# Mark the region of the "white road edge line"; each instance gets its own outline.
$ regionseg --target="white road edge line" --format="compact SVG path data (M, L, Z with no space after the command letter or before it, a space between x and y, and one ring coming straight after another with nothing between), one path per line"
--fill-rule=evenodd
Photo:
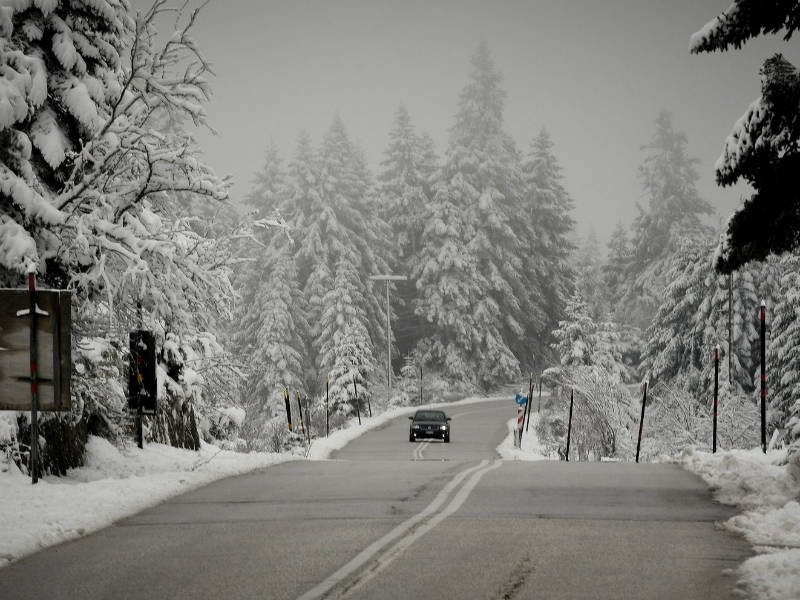
M393 546L389 548L380 556L376 560L374 565L350 587L335 597L340 598L347 597L353 592L359 589L386 568L417 540L430 531L460 508L483 476L490 471L500 467L503 463L503 459L497 459L490 465L485 467L473 474L467 482L461 487L447 507L435 515L411 534L402 538Z
M470 474L486 466L488 460L482 460L478 465L465 469L454 476L437 495L431 503L422 511L411 517L368 546L347 563L320 583L300 596L296 600L313 600L322 597L338 584L362 567L377 554L384 547L407 532L415 525L439 509L445 502L452 491Z

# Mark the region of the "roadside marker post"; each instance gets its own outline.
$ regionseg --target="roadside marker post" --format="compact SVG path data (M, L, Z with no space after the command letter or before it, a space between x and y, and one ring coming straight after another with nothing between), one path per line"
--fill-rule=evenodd
M359 400L358 397L356 380L355 376L353 376L353 380L354 392L358 421L359 425L361 425L360 406Z
M293 432L292 418L291 413L290 396L289 389L285 387L284 392L284 397L287 416L288 428L289 432Z
M309 404L308 398L306 397L305 417L305 421L309 424L306 428L307 439L309 444L311 443L311 420Z
M541 408L542 386L542 376L541 373L539 377L538 388L538 404L537 413L541 413Z
M528 432L531 411L532 397L533 387L532 376L532 372L531 374L529 384L528 400L526 403L525 410L526 408L525 414L523 417L523 422L525 426L525 432ZM527 421L524 420L527 418Z
M298 408L298 412L301 432L305 436L306 434L306 428L304 423L302 406L301 403L300 393L296 391L296 399Z
M713 416L712 453L716 453L717 445L717 429L718 407L718 394L719 364L719 345L716 345L714 353L714 387L713 410Z
M639 428L637 444L636 457L636 463L638 463L639 459L642 436L644 417L645 419L645 409L646 405L647 395L648 382L646 380L643 386L643 394L642 407Z
M326 397L325 401L326 423L326 437L329 437L329 382L329 378L330 377L326 376Z
M570 404L568 424L567 440L566 455L566 461L569 462L569 456L571 436L572 416L573 412L574 394L574 388L571 388L570 397Z
M766 431L766 362L765 357L766 335L766 310L765 301L762 299L760 310L760 342L761 380L760 398L761 398L761 434L762 450L764 454L767 450Z

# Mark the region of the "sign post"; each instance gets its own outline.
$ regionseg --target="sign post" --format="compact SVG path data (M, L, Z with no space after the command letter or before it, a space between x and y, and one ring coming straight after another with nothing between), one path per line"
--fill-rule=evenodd
M28 276L29 292L30 343L30 378L31 400L31 429L30 470L33 485L38 482L38 386L37 355L38 351L37 342L37 332L36 321L37 313L35 279L35 272L30 272Z
M70 338L71 310L70 293L62 290L36 290L35 271L28 272L28 289L0 290L0 410L31 411L31 435L29 465L32 483L37 483L40 475L39 438L39 412L65 410L70 407L70 385L71 363Z
M139 448L143 448L143 414L155 415L157 407L156 352L155 341L155 336L152 331L142 330L134 330L129 333L129 378L128 382L129 392L129 410L136 410L136 440Z

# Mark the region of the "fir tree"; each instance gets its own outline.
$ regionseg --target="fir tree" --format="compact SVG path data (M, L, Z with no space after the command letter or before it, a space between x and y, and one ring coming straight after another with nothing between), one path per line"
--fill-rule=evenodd
M423 251L417 285L422 294L416 310L437 327L431 337L448 374L475 372L473 379L483 386L493 385L496 379L511 379L519 373L519 355L526 354L523 341L523 314L528 314L529 295L523 279L524 263L520 255L520 240L527 240L528 220L522 220L521 200L523 188L518 155L512 139L503 129L503 109L505 94L500 87L501 76L491 59L486 44L481 44L472 60L473 69L461 94L439 186L426 216L428 223L425 238L429 244ZM437 229L443 230L440 237L428 236ZM455 312L444 309L444 305L451 305ZM439 226L443 218L453 221ZM453 253L464 255L454 261ZM462 277L470 278L460 282L453 281Z
M536 294L531 298L532 311L527 320L526 333L528 337L546 341L563 315L563 307L571 292L573 271L569 258L574 246L569 239L574 227L574 221L571 216L573 202L563 186L561 169L553 150L554 145L547 131L542 129L531 145L522 168L527 194L526 202L530 215L530 248L525 253L527 259L528 289ZM546 350L547 341L544 348L537 348L540 352Z
M766 358L770 376L768 381L769 389L770 419L772 426L784 429L786 441L792 442L800 439L800 429L798 419L800 413L800 256L796 254L783 255L779 264L782 275L780 282L780 293L774 308L768 307L772 315Z
M366 300L360 292L359 276L352 257L342 256L337 263L332 284L322 299L322 311L319 317L315 344L319 349L318 361L320 372L330 374L330 394L335 407L342 411L355 400L354 380L359 383L359 400L365 400L371 394L369 386L362 385L369 377L374 369L374 346L369 334Z
M629 322L642 328L647 326L660 301L662 293L668 282L667 272L671 255L675 253L683 236L708 236L711 230L701 222L701 216L713 213L710 204L699 197L696 188L698 177L696 166L697 160L688 156L686 149L687 139L683 133L675 130L669 113L661 112L656 121L656 130L652 139L645 147L647 155L638 173L649 204L646 208L639 207L639 213L633 228L631 261L627 274L628 282L624 296Z
M800 77L796 68L779 53L765 61L761 70L762 94L736 123L715 166L717 181L720 185L730 185L743 178L755 189L755 193L729 220L727 235L716 264L718 270L728 273L751 261L762 260L772 253L780 254L800 247L800 143L800 131L797 116L800 111ZM691 52L696 53L727 50L731 46L739 48L748 40L762 34L784 32L784 39L788 41L800 24L800 2L793 0L782 2L761 2L757 0L735 0L729 7L692 36L690 44Z
M597 325L590 315L588 306L581 296L576 293L568 300L565 312L565 319L559 322L559 328L552 333L555 339L554 348L559 359L559 364L563 367L574 367L591 365L597 342Z
M429 201L427 193L430 188L427 180L436 164L422 164L425 159L430 160L430 147L423 147L423 141L415 132L407 110L401 105L396 111L393 126L389 135L389 144L385 152L380 178L380 189L381 207L384 219L390 228L404 268L411 262L411 258L419 252L422 239L424 207Z
M575 278L575 290L586 302L590 316L597 322L601 321L607 312L605 289L603 283L602 262L600 249L595 230L592 227L586 237L577 248L573 255Z
M624 314L625 308L621 301L624 291L626 274L632 257L631 245L627 229L620 221L615 228L607 245L608 251L608 258L602 267L603 281L610 306L611 313L620 321L624 321Z

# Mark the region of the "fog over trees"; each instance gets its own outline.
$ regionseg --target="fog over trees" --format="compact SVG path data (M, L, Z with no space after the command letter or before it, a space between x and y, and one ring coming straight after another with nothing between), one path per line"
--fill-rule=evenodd
M770 428L796 447L800 438L800 387L798 291L798 77L796 68L778 54L762 67L762 95L735 126L715 170L720 185L746 179L756 191L720 231L712 205L697 192L699 161L688 152L688 135L668 110L653 109L652 135L644 141L637 172L642 192L635 220L619 223L607 245L577 233L569 180L559 158L571 151L556 145L549 131L508 131L503 71L486 43L477 43L452 118L447 144L438 149L398 98L393 119L373 125L386 131L385 152L375 172L333 106L329 128L318 140L299 130L295 147L285 148L263 139L263 161L242 198L229 196L229 182L204 163L195 130L212 126L205 115L213 82L211 68L190 32L200 12L179 13L176 33L160 36L155 26L176 16L161 3L137 15L124 0L75 0L71 2L19 2L0 11L0 286L24 288L27 273L35 271L40 286L73 291L73 409L44 416L45 468L55 474L81 463L88 434L121 440L132 427L124 385L128 331L147 328L157 334L160 414L146 421L146 438L192 449L204 438L242 449L288 449L301 443L285 429L285 396L301 404L314 432L323 430L326 397L338 428L358 411L417 403L421 389L429 399L456 393L485 393L541 375L554 390L576 388L603 432L582 442L587 455L630 453L634 418L629 388L647 380L655 391L656 416L666 422L688 406L699 421L708 417L714 348L720 346L722 393L745 415L755 410L758 358L757 311L763 298L769 310ZM760 31L794 31L795 21L776 21L770 13L744 27L744 10L698 32L692 42L695 53L739 45ZM19 465L31 440L26 413L17 413L0 448ZM555 445L564 409L555 402L540 435ZM676 435L674 419L667 430L674 439L692 439L698 430L693 419ZM389 283L389 332L385 283L370 278L388 273L408 278Z

